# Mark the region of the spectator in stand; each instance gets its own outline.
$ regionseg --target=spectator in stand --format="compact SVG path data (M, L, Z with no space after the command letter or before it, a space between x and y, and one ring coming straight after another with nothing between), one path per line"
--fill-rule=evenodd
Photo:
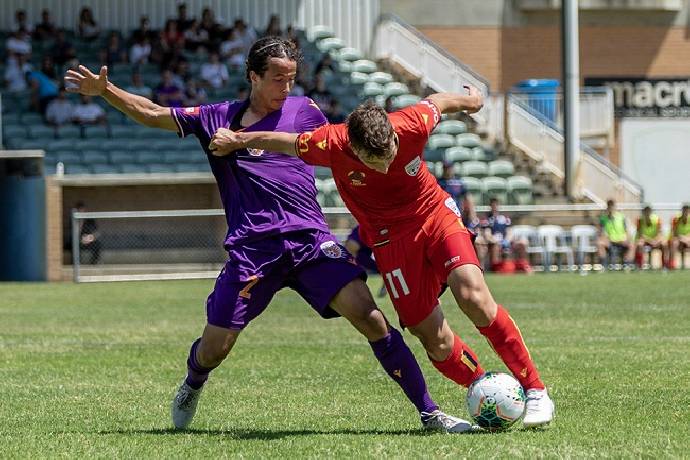
M135 41L130 49L129 58L131 64L135 66L147 63L151 54L151 46L148 37L143 34L135 34Z
M282 36L282 31L280 25L280 17L276 14L272 14L269 19L268 25L264 31L263 36Z
M25 10L20 9L15 11L15 18L14 31L18 31L22 30L29 34L33 32L34 28L32 23L28 21L28 19Z
M4 84L8 92L18 92L25 91L28 87L26 75L29 72L34 68L27 61L28 56L24 54L18 54L8 60L4 75Z
M334 124L344 123L347 117L346 112L342 108L338 100L334 98L331 103L328 109L324 113L328 119L329 123Z
M139 22L139 27L133 31L131 39L133 42L137 42L141 38L145 38L149 40L149 43L158 38L158 34L150 29L150 22L148 16L142 15Z
M207 95L206 91L202 88L198 86L196 80L191 79L186 82L184 93L184 105L189 107L192 106L199 106L207 102Z
M220 89L229 81L229 73L226 64L222 62L220 62L218 53L212 52L209 56L209 61L201 65L200 72L200 78L205 85L214 89Z
M162 79L160 84L155 89L154 93L156 102L162 106L171 107L182 107L184 100L184 93L182 88L174 84L173 79L173 73L169 70L162 71Z
M99 56L101 65L111 66L117 63L127 63L127 53L125 48L122 44L120 38L119 33L115 31L112 31L109 36L106 48L100 49Z
M205 31L209 38L209 45L214 49L221 37L221 33L222 31L220 25L216 22L214 13L211 8L206 7L202 11L202 13L200 25L200 29Z
M210 48L210 38L207 31L205 29L201 29L199 21L194 20L190 26L184 31L185 47L188 51L195 52L203 52L208 53Z
M632 263L635 247L630 240L626 220L624 215L616 210L615 200L609 199L607 202L607 207L606 212L601 215L599 220L598 253L600 261L604 266L608 255L614 248L622 252L624 265L632 267Z
M315 85L314 89L308 92L308 96L315 102L322 111L328 109L331 105L334 99L332 93L326 88L325 79L322 73L315 76Z
M42 66L40 71L31 71L27 73L27 80L31 89L31 107L40 113L44 115L48 103L58 95L59 85L56 78L54 62L50 56L47 55L43 57Z
M80 95L80 103L74 109L74 122L84 126L88 125L103 124L107 122L105 110L92 100L91 96L85 95Z
M487 243L490 261L491 270L502 273L511 273L516 270L523 271L529 274L532 270L527 258L527 242L523 240L516 240L512 241L511 236L510 227L512 224L510 218L499 211L499 202L497 198L490 198L490 211L481 223L483 230L483 235ZM510 259L511 254L514 254L516 259L514 262Z
M319 61L316 65L314 72L316 74L320 74L325 71L329 71L334 73L337 71L337 67L332 58L330 53L324 53Z
M452 196L456 203L463 198L466 192L463 181L455 175L453 163L448 162L444 162L442 176L438 180L439 186L445 191Z
M132 75L131 85L124 89L127 92L144 97L148 99L153 99L153 90L149 87L144 84L141 74L138 72L134 72Z
M184 33L192 26L195 21L194 18L188 18L187 13L187 7L185 3L180 3L178 6L178 14L176 19L177 27L180 32Z
M184 36L182 32L178 30L177 25L177 21L170 19L166 21L164 29L160 35L161 43L163 46L164 50L171 50L180 45L184 46Z
M220 55L223 61L227 63L233 71L237 71L245 65L244 46L242 40L238 39L236 29L227 29L224 39L220 45Z
M76 58L76 51L73 45L67 40L65 31L63 29L59 29L57 33L56 40L51 52L51 54L55 62L58 66L64 66L68 62Z
M241 18L237 18L234 23L233 28L235 30L237 38L241 41L242 45L242 55L246 58L250 49L252 45L257 39L257 35L253 28L247 25Z
M56 38L58 29L54 24L51 19L50 12L48 9L43 9L41 14L42 20L36 27L34 31L34 39L41 41L48 40L52 40Z
M690 205L686 204L682 206L681 213L674 217L672 223L669 260L668 264L669 268L675 268L675 263L676 253L680 254L681 261L684 261L685 251L690 250Z
M94 18L91 9L87 7L83 7L80 12L77 29L78 35L82 40L92 41L98 38L100 34L100 28Z
M15 57L19 55L29 56L32 52L32 48L30 36L25 29L20 29L13 32L4 44L8 54L8 58Z
M662 237L662 225L660 217L653 213L651 207L648 205L643 208L642 215L638 218L636 232L636 252L635 257L638 268L642 268L644 261L644 256L645 248L656 249L660 250L662 255L662 266L667 267L667 243Z
M91 218L80 220L80 251L83 253L88 252L90 255L88 264L96 264L100 262L101 245L98 228L95 219ZM87 210L85 205L83 202L79 202L74 206L78 212L86 212Z
M391 113L396 111L396 110L393 103L393 96L388 96L385 100L384 105L384 109L387 113Z
M59 88L58 96L47 105L46 114L46 119L47 123L53 126L58 126L70 123L74 120L74 112L75 108L71 101L67 97L64 85Z
M299 38L296 31L292 25L288 25L286 29L286 39L292 42L299 48Z
M474 236L474 240L473 244L482 268L486 266L488 250L487 243L482 230L481 223L476 211L473 198L471 194L465 193L462 200L461 213L461 218L464 225Z

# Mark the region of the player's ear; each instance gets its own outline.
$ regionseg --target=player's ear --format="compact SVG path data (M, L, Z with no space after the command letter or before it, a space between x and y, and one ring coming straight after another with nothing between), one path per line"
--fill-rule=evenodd
M252 70L250 70L249 73L250 80L252 83L256 83L259 79L260 78L258 74Z

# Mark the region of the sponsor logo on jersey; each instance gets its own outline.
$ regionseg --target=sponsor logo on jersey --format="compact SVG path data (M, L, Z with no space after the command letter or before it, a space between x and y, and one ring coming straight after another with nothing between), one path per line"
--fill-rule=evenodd
M321 141L316 143L316 146L320 149L325 151L327 146L327 139L326 141L325 139Z
M186 114L193 115L199 115L200 111L200 107L188 107L183 109Z
M259 157L263 155L264 151L265 150L259 149L248 148L247 150L250 156Z
M405 170L408 175L412 176L416 176L418 173L420 169L422 163L421 158L420 156L417 156L405 166Z
M348 177L351 182L351 185L356 186L362 186L366 185L366 175L364 172L358 171L351 171L348 173Z
M397 369L393 371L393 373L396 377L401 378L402 378L402 374L401 369Z
M454 263L460 260L460 256L455 256L448 260L444 263L444 267L448 267Z
M333 259L337 259L342 257L343 251L337 243L333 241L326 241L320 245L321 251L328 257Z
M311 140L313 133L311 132L303 132L299 137L298 147L299 153L307 153L309 150L309 141Z
M440 115L437 107L430 101L426 99L425 99L420 102L420 103L429 107L433 115L433 122L434 126L438 123L440 119ZM423 116L426 125L427 122L428 124L428 118Z
M444 203L446 207L450 209L457 216L461 218L462 216L460 211L455 201L452 197L448 197L445 201Z

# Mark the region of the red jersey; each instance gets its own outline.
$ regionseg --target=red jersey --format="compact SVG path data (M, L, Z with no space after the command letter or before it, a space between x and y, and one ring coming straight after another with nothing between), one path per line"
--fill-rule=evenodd
M331 168L340 195L360 225L360 231L364 244L374 247L396 239L412 231L419 230L427 219L445 204L459 215L455 202L445 203L451 197L440 188L435 177L430 173L423 159L424 147L430 134L440 119L440 111L431 101L424 100L419 103L389 115L391 123L399 138L399 150L386 175L369 168L360 161L350 148L346 124L325 125L312 132L301 133L297 141L298 155L307 163Z

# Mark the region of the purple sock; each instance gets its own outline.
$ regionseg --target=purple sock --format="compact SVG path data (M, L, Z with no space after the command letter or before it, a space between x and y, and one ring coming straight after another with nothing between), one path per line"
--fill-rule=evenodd
M187 363L188 373L186 379L187 384L194 389L198 389L202 387L208 378L209 374L215 368L208 368L201 366L198 362L196 354L197 348L202 338L198 338L191 346Z
M369 342L374 354L388 374L402 389L408 398L415 406L419 412L432 412L438 408L429 395L423 374L414 356L405 343L399 331L392 327L387 336L375 342Z

